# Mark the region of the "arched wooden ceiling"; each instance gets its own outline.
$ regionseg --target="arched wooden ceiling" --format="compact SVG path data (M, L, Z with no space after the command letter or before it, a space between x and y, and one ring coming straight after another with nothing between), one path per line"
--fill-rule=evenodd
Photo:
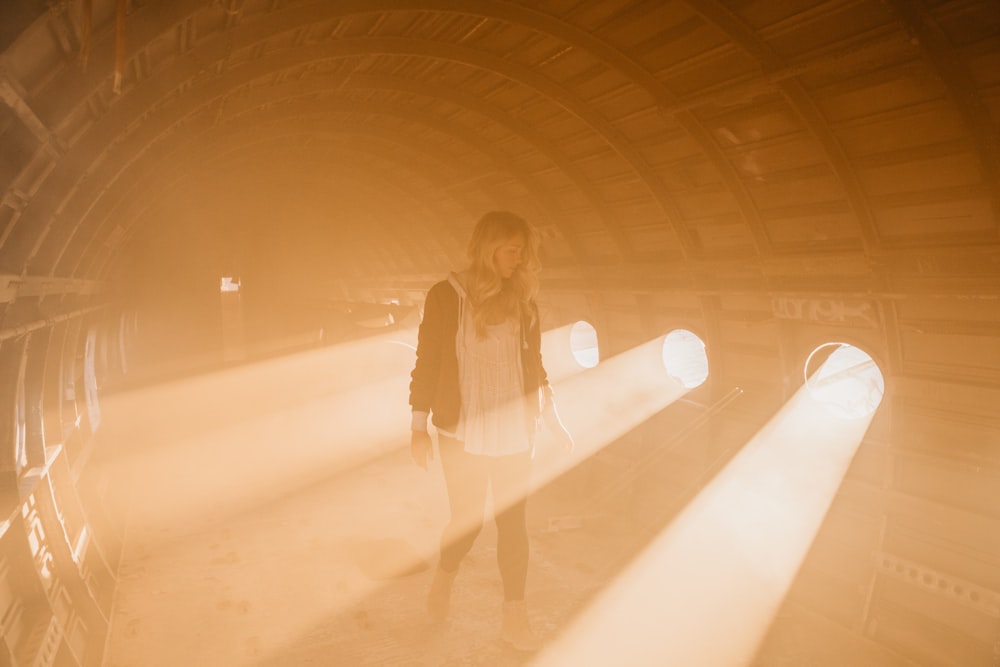
M294 172L308 155L313 172L351 170L374 191L408 193L395 214L364 223L379 227L389 251L366 273L390 278L434 271L439 257L460 257L462 231L483 207L515 208L536 220L546 232L549 264L583 277L604 266L658 266L696 276L711 275L723 261L760 277L793 258L836 255L864 258L873 289L890 288L881 267L886 256L997 244L1000 191L997 123L1000 40L996 7L990 0L941 2L514 2L386 1L374 2L193 1L128 3L122 88L115 93L115 2L95 0L89 34L80 3L62 2L43 12L15 2L8 11L24 30L5 39L3 125L2 271L101 279L128 255L129 239L155 219L158 205L191 184L247 169ZM391 258L412 256L414 239L426 261L397 266ZM331 227L352 224L330 211Z

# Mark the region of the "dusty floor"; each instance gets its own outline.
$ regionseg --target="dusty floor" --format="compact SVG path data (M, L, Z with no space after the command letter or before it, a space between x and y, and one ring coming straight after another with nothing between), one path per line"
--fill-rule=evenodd
M105 663L108 667L350 665L527 665L533 656L515 651L499 641L501 586L495 560L496 528L488 522L457 577L450 621L435 627L424 614L424 600L435 562L437 538L448 514L439 465L425 473L414 466L408 454L405 375L377 387L383 408L360 418L348 397L367 390L329 384L324 358L255 368L227 378L225 374L187 380L109 400L105 407L104 464L115 479L131 479L118 496L128 517L119 583ZM552 640L621 562L629 538L616 522L598 518L576 526L564 520L587 509L580 492L587 485L586 471L580 469L537 493L528 504L531 553L528 588L529 614L542 639ZM263 386L279 389L283 400L253 408ZM368 433L344 429L344 410L371 425Z
M104 502L110 514L121 517L124 543L104 667L280 667L306 665L528 665L536 656L516 652L499 641L502 593L496 562L496 529L489 520L457 577L450 621L435 627L423 611L441 532L449 513L438 461L425 473L409 459L407 387L413 352L399 345L380 348L374 357L365 357L360 349L320 350L115 394L102 402L104 417L92 466L96 477L112 481ZM676 457L634 484L622 485L604 452L534 492L527 508L531 549L527 597L530 617L538 634L550 646L668 520L664 497L679 510L685 501L677 476L689 461ZM740 665L783 667L899 666L912 664L821 616L793 604L784 606L758 655ZM542 441L535 474L566 455ZM727 590L704 590L725 606ZM654 640L670 643L669 627ZM615 636L598 638L614 650ZM707 619L713 643L717 628Z

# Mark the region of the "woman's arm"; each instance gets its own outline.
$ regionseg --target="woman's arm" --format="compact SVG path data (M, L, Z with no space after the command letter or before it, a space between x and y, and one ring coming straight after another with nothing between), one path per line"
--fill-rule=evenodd
M425 300L423 317L419 326L415 366L411 374L409 403L414 413L423 413L425 418L424 429L426 431L426 417L429 413L435 396L439 379L442 354L442 339L445 327L441 297L443 288L451 288L445 283L438 283L430 289Z
M529 328L529 343L533 350L537 350L537 363L539 386L541 394L541 415L546 426L554 435L566 451L571 451L574 447L573 438L563 423L556 408L553 389L548 381L541 354L541 343L540 320L537 305L532 301L532 307L534 311L534 326Z
M423 317L418 330L418 339L415 365L411 377L409 402L412 408L411 427L411 455L416 465L427 470L429 461L433 460L433 444L427 429L428 418L441 374L440 370L442 354L442 335L445 328L441 298L441 283L430 288L425 301Z
M546 426L566 451L572 451L575 446L573 438L559 416L554 398L554 393L550 385L546 384L543 388L544 404L542 415L543 420Z

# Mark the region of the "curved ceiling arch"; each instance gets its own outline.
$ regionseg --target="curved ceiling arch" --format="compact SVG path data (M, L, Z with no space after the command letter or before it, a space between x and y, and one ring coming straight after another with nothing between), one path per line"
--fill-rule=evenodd
M295 117L299 118L316 113L338 112L345 113L363 113L387 117L433 130L446 137L450 137L475 150L477 154L489 157L488 162L496 170L508 172L539 205L558 226L561 217L542 189L511 163L511 158L497 147L471 130L462 129L439 118L423 112L410 111L404 112L392 105L384 103L356 102L332 104L328 101L312 100L310 104L300 103L296 105ZM91 175L91 179L106 183L112 180L114 174L126 168L130 157L141 153L141 147L147 145L169 127L152 128L147 124L141 127L148 133L155 132L154 136L140 139L133 145L122 141L113 148L118 160L105 158L102 162L99 174ZM207 105L201 105L191 109L185 117L192 115ZM174 114L165 114L164 120L174 119ZM563 221L562 226L564 230L569 231L569 224ZM64 212L70 210L66 202L61 207ZM272 113L283 113L271 105ZM572 239L572 234L566 233L567 242ZM37 244L32 255L38 252ZM44 234L39 239L44 241Z
M349 158L349 168L365 174L385 192L412 203L424 211L422 215L397 216L400 220L424 230L426 238L423 242L432 252L435 245L441 246L441 253L453 256L460 250L449 243L451 236L427 231L455 217L454 213L449 214L429 197L409 186L409 179L398 178L407 164L420 164L423 174L436 170L431 165L434 157L423 154L420 162L408 161L417 153L397 150L392 145L379 149L367 143L363 148L353 147L342 141L330 141L330 137L341 138L336 133L312 130L282 133L265 132L253 140L255 152L263 153L267 146L284 144L286 156L295 156L298 165L313 164L328 175L344 173L343 161L332 162L316 155L318 147L294 145L294 141L307 137L319 143L319 149L326 150L333 146L341 155ZM241 148L230 148L222 153L217 144L205 144L195 157L201 161L200 168L194 172L176 164L169 165L154 178L162 183L160 187L152 188L142 181L136 183L136 193L120 205L131 207L126 217L134 223L124 228L119 241L123 245L134 234L149 210L156 207L159 202L174 195L178 189L217 169L226 170L243 161ZM106 217L104 225L94 233L79 252L66 254L79 259L73 270L83 275L104 276L105 270L95 268L100 262L90 257L97 249L107 245L110 233L118 223L115 216ZM457 199L453 199L454 205L465 209L468 219L474 219L474 213ZM358 132L345 129L341 135L359 136ZM399 251L405 255L413 251L404 247ZM378 165L389 165L391 175ZM271 150L274 155L281 155L281 150Z
M210 145L217 148L228 141L238 146L247 146L242 136L258 136L273 131L286 133L288 124L294 122L309 122L309 131L329 133L338 129L351 132L358 136L378 136L393 143L397 154L408 154L419 159L420 164L431 158L441 171L447 171L451 174L443 179L443 193L468 176L438 156L433 148L441 144L425 141L412 134L386 127L378 127L355 120L331 120L323 111L342 113L344 109L336 110L328 106L309 116L300 116L292 121L282 109L259 107L255 113L245 113L241 119L232 119L224 123L222 132L212 123L198 123L183 141L148 144L145 151L113 175L105 175L117 181L131 177L137 173L150 175L146 180L155 183L157 174L162 168L191 162L190 156L184 152L193 146L198 149ZM148 201L152 191L140 190L133 194L119 187L112 187L104 191L80 217L81 224L87 224L89 220L96 217L97 221L89 224L103 225L114 212L119 203L114 198L138 197ZM165 149L156 153L155 148Z
M597 38L565 21L554 17L546 20L544 14L531 10L523 11L519 8L513 8L495 3L488 3L482 11L478 10L472 11L468 8L459 7L457 3L423 4L415 2L405 7L425 10L429 7L436 7L443 11L454 9L456 13L481 15L485 12L492 12L494 7L504 12L504 16L497 19L506 21L531 24L534 20L548 21L545 31L552 34L557 34L567 39L572 37L572 33L579 33L585 41L590 39L590 50L595 51L602 50L601 62L613 62L615 68L624 71L631 71L630 76L636 76L638 81L648 90L656 92L658 103L669 106L673 105L672 109L683 108L689 108L689 104L682 98L671 96L670 91L644 68L629 57L603 40ZM319 7L317 2L304 7L294 10L306 12L301 16L294 16L286 11L291 12L291 8L282 8L277 11L289 25L301 24L303 16L312 21L317 17L324 17L329 16L330 8ZM732 196L740 198L739 192L732 189L732 184L739 182L739 175L732 170L732 165L727 162L723 154L713 158L714 151L710 149L707 153L716 164L721 164L724 169L728 169L730 178L727 179L727 188ZM240 24L219 33L227 38L228 43L225 47L214 46L212 50L218 53L225 52L233 46L232 36L245 24ZM368 13L372 10L372 5L365 5L359 3L340 4L336 11ZM707 133L701 133L700 142L703 146L715 143ZM179 11L175 14L170 14L182 22L192 14ZM745 219L752 229L756 227L755 216L751 214L749 218L744 214ZM259 25L254 25L254 31L260 32L264 29ZM399 10L399 6L387 7L387 11ZM210 10L200 6L199 10L208 11L215 11L215 7ZM188 3L188 8L196 7L196 3ZM527 26L534 30L539 29L534 25ZM205 42L211 42L215 38L208 38ZM665 108L666 112L673 113L670 108ZM275 18L269 12L268 19ZM634 65L633 71L627 69ZM646 73L643 79L642 71ZM376 10L380 5L375 5ZM537 14L542 14L541 19ZM268 52L267 57L272 57ZM182 54L178 59L186 55ZM683 238L682 234L677 238ZM764 229L759 230L766 233Z
M676 223L676 207L671 205L669 195L658 183L658 179L644 166L642 157L630 148L626 141L615 133L611 126L577 102L572 100L565 90L556 95L552 92L556 89L548 79L536 76L529 70L522 68L515 78L522 83L528 78L533 79L532 85L551 98L555 98L560 104L585 121L608 141L616 152L626 158L660 202L668 218L672 218L678 238L684 239L684 228ZM548 27L562 39L575 39L577 44L581 40L587 42L588 48L600 49L602 57L618 61L617 66L621 67L627 58L613 56L618 52L613 49L599 48L601 42L554 18L547 21ZM510 62L495 58L486 62L477 62L479 51L469 50L469 56L463 57L462 61L473 61L474 65L509 76ZM316 14L301 9L301 15L289 18L287 27L294 25L296 20L303 22L315 20ZM509 11L498 12L500 20L514 20ZM431 53L423 52L431 57L449 57L438 50ZM358 52L352 45L346 45L352 55ZM444 3L441 7L454 9L455 5ZM227 33L227 42L236 41L234 37ZM272 61L275 55L269 52L267 60ZM373 11L372 7L364 7L365 12ZM529 11L525 16L537 14ZM461 13L469 13L467 8ZM344 39L337 43L343 45ZM404 53L410 52L403 48Z
M396 77L372 75L350 76L346 81L336 76L310 80L305 87L301 81L253 88L252 94L240 99L238 104L227 104L225 111L232 114L228 118L221 113L216 122L220 124L231 122L240 115L240 109L264 107L271 104L290 101L295 98L334 91L375 89L400 90L408 93L446 101L485 117L503 127L513 135L527 142L565 173L604 221L606 227L611 230L615 229L608 206L592 193L585 176L570 162L529 126L472 96L438 86L418 84ZM119 170L112 180L100 179L111 184L102 191L101 197L115 189L114 180L124 172L124 168ZM686 249L681 247L682 257L686 255ZM139 154L134 154L135 161L139 161ZM619 247L624 247L624 241L620 241ZM213 131L208 129L203 134Z
M454 213L445 214L442 207L451 203L455 209L463 211L463 217L473 218L476 214L469 204L456 197L442 197L458 179L458 174L428 150L422 150L411 142L404 144L402 135L362 124L346 125L340 122L329 122L329 128L314 124L306 130L284 127L281 121L271 121L268 125L258 126L254 141L241 146L231 146L215 141L197 147L198 151L185 155L171 155L164 158L157 171L144 170L129 183L119 188L119 199L111 201L106 198L90 213L98 222L91 243L102 243L101 231L119 224L119 220L132 220L152 204L160 189L169 190L177 180L190 173L205 173L210 160L224 154L230 161L229 166L242 160L242 149L250 145L271 141L274 136L292 141L310 137L316 144L316 150L327 150L327 145L336 145L340 151L350 149L356 157L369 150L373 159L380 159L393 166L388 182L398 177L398 187L404 188L422 201L424 207L432 207L439 211L438 220L446 221L455 217ZM435 183L433 197L420 190L419 180ZM366 142L363 149L341 140L345 136L349 139L362 139ZM185 163L198 159L199 168L192 170ZM419 172L408 168L411 164L421 165ZM289 148L302 152L297 145ZM337 166L331 161L330 168Z
M659 82L654 75L616 48L592 34L558 17L532 9L489 0L472 4L448 0L411 1L400 3L389 0L374 0L334 3L317 3L278 8L266 15L268 30L262 37L249 22L236 25L231 31L245 30L250 39L266 39L277 33L300 30L319 20L339 19L360 14L379 14L403 11L420 12L443 12L499 21L549 35L566 44L568 48L584 51L599 62L623 75L625 81L644 90L655 104L665 106L677 104L678 98ZM630 164L660 205L687 255L694 254L694 241L680 221L681 215L668 192L640 154L631 147L628 141L598 114L591 113L587 106L573 99L568 90L562 90L550 79L543 77L505 57L492 57L486 62L475 62L480 52L453 44L443 53L438 49L422 55L449 60L448 53L460 49L469 54L461 60L531 85L585 122ZM247 48L247 44L234 34L224 33L232 49ZM690 133L700 144L712 140L702 130ZM724 162L724 157L716 150L708 151L714 161ZM627 243L619 239L618 244L625 257L629 255ZM697 119L685 118L684 125L697 124ZM747 218L752 222L760 217L752 214ZM368 53L348 47L352 53ZM739 182L725 178L731 186ZM750 198L738 198L746 205ZM339 44L352 40L338 40ZM612 226L609 232L617 234ZM272 51L267 57L275 57Z
M626 259L633 254L618 227L620 222L608 203L598 196L586 174L535 128L511 114L479 97L433 82L419 82L396 76L363 73L343 77L318 77L280 84L267 88L264 95L259 88L256 92L263 98L299 97L314 93L319 94L346 91L379 90L406 93L412 95L446 102L490 120L513 136L529 144L563 173L596 212L606 231L614 240L619 253ZM693 252L690 242L678 233L679 252L684 259ZM671 204L671 219L679 219L679 211ZM251 105L265 102L250 101Z
M224 97L228 91L247 85L264 74L248 66L235 73L229 72L229 82L213 79L203 82L200 88L191 85L183 98L190 100L200 98L202 93L209 98L204 104L189 103L184 117L213 101ZM100 155L95 163L103 161L107 151L114 147L133 153L139 148L125 145L127 140L119 137L114 145L105 145L103 151L83 140L69 150L62 163L74 163L85 154ZM303 47L290 57L286 52L284 60L271 55L266 59L266 71L271 72L317 60L319 54L312 47ZM170 105L157 107L155 111L138 114L145 122L137 124L140 128L148 133L151 126L158 123L164 132L181 113ZM29 204L36 219L50 219L53 211L66 208L65 198L46 191L40 199L47 204L49 209L32 207L38 197ZM446 49L429 43L422 43L423 49L400 49L400 55L413 55L412 50L422 51L421 55L431 57L436 56L446 60L454 60ZM463 58L458 61L507 77L495 69L503 64L501 59L484 59L472 52L465 54L475 62L465 63ZM338 42L338 48L333 50L345 56L355 56L358 52L358 44L346 45ZM374 45L366 40L364 42L378 52L391 50L385 40L377 40ZM113 127L129 127L133 125L112 117L104 117L103 121ZM76 187L89 180L100 181L88 171L81 171ZM18 231L16 227L8 242L16 248ZM44 228L38 240L43 240L51 228L51 221ZM38 251L38 242L29 254L29 260ZM523 73L530 78L539 79L525 68ZM586 115L594 115L582 109L582 104L573 102ZM324 56L331 56L328 49L323 49ZM403 41L412 47L415 43ZM46 184L52 183L52 178Z
M369 124L346 124L340 121L323 120L330 126L288 127L283 116L259 119L227 125L225 135L212 136L210 141L200 142L196 136L189 141L198 149L192 153L174 152L162 161L157 173L145 170L146 177L132 183L129 193L125 192L100 219L98 227L90 241L91 245L101 243L100 230L119 221L115 213L121 207L132 207L122 218L137 220L162 197L167 196L177 182L194 178L215 166L228 166L244 159L246 146L304 137L310 138L319 143L336 145L339 150L349 149L354 156L361 157L366 152L392 165L392 175L413 174L423 177L439 174L437 192L448 192L458 173L439 159L429 147L422 148L401 133L375 129ZM432 199L404 185L414 179L409 177L403 179L391 178L380 172L382 182L389 188L404 188L426 208L440 208ZM376 139L387 145L383 149L367 144L362 148L352 147L341 141L329 142L342 137ZM459 199L452 197L443 202L451 201L465 210L470 221L478 214ZM256 138L251 142L235 143L231 140L247 135L252 130ZM174 178L164 186L156 187L149 182L163 181L163 174ZM434 243L452 240L450 236L431 234ZM193 172L183 164L194 159L201 168ZM497 208L501 205L499 195L492 195ZM338 168L337 163L327 163L329 169ZM441 215L440 220L445 221L455 216ZM417 173L408 165L421 165Z
M412 275L430 271L428 265L440 265L433 246L422 239L417 243L418 231L411 231L408 238L403 238L400 231L376 224L377 220L400 218L415 223L427 222L407 205L406 192L383 187L370 177L377 167L361 163L350 165L343 164L325 173L339 184L328 194L338 198L341 205L338 223L327 227L316 224L316 219L301 218L302 209L294 206L286 210L283 202L272 198L268 200L275 209L264 215L278 214L267 229L260 229L261 218L245 218L237 213L233 218L216 220L213 227L228 239L230 270L246 275L248 266L258 265L274 249L287 244L297 249L296 257L303 256L294 265L284 264L280 274L257 275L269 279L287 280L286 272L296 273L308 268L318 253L323 257L323 277L332 284L367 273ZM175 224L165 216L166 209L161 207L151 212L151 218L131 227L120 239L119 248L102 249L95 271L103 277L128 275L125 257L133 261L142 257L127 246L158 244L158 240L185 234L185 223ZM216 185L199 181L190 174L181 179L192 181L186 193L197 197ZM266 175L259 173L243 174L220 183L271 181ZM287 150L275 144L276 155L288 156ZM308 166L315 157L308 155L300 158L302 164ZM227 203L224 210L240 211ZM279 179L276 184L282 186L287 179ZM226 156L221 156L219 161L225 165ZM282 218L282 211L292 218ZM205 226L194 221L199 229ZM306 186L316 185L306 180ZM363 210L357 206L363 201ZM368 219L357 215L373 216Z
M608 43L562 19L537 11L488 0L476 4L474 9L456 1L438 0L430 3L410 2L410 8L416 10L434 9L491 18L544 32L566 43L571 48L582 48L607 66L616 70L649 95L651 100L682 126L708 156L733 197L751 231L757 253L763 256L770 255L771 244L757 207L739 176L700 121L681 104L682 100L639 63ZM613 149L631 165L661 206L687 256L694 253L694 241L681 222L680 214L669 193L638 152L631 150L624 138L613 132L609 135L610 124L603 123L592 115L582 116L576 106L567 108L608 140ZM366 8L389 10L399 8L387 0L366 4Z

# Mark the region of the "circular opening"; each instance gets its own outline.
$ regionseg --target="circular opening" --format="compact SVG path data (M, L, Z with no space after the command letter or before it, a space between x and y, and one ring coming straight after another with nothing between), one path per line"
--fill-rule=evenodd
M843 419L857 419L869 416L878 408L884 393L884 379L876 363L869 354L850 344L837 342L820 345L808 357L804 371L807 387L812 397L823 405L832 414Z
M708 363L704 342L695 334L690 331L682 329L677 329L666 335L663 342L662 353L662 360L667 373L688 389L692 389L704 383L708 376Z
M574 359L582 368L593 368L599 363L599 350L596 329L589 323L585 321L577 321L570 329L570 347Z

